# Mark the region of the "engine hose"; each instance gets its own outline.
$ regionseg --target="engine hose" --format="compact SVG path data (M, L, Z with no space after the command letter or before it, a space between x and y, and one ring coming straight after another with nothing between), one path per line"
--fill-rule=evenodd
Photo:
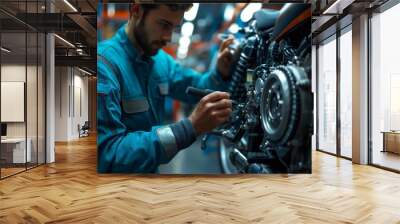
M303 57L306 55L304 55L304 51L306 51L310 48L311 42L309 37L305 37L301 42L299 46L296 51L296 55L300 55L298 56Z
M283 50L285 58L287 59L291 59L294 58L295 54L296 56L296 51L293 49L289 47L288 47Z
M231 84L229 88L229 93L230 91L232 95L231 98L236 100L240 100L243 96L245 94L244 85L244 78L246 74L248 66L248 57L243 53L242 53L237 64L235 71L232 77Z
M235 100L241 100L246 94L246 90L244 85L246 74L250 64L256 57L256 46L258 42L257 37L253 36L247 40L247 42L242 52L241 53L234 72L232 76L231 81L229 88L229 92L231 93L231 98Z

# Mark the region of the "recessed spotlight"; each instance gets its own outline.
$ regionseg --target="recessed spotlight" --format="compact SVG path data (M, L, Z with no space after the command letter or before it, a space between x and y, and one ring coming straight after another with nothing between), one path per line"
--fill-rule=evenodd
M4 47L1 47L1 49L0 47L1 51L3 51L7 53L10 53L12 51Z

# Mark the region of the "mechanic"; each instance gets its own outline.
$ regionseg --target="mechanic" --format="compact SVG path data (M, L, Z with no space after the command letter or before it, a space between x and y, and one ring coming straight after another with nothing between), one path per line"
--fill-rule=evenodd
M197 136L210 131L227 120L232 110L229 95L226 91L229 79L229 68L232 61L232 57L227 47L232 43L233 39L228 39L221 43L216 69L204 74L198 73L191 69L182 67L169 55L160 48L170 42L174 29L179 28L183 18L185 11L189 10L192 4L130 4L130 20L110 39L99 43L97 57L98 80L97 87L97 94L98 109L97 113L98 127L98 172L137 173L146 173L157 172L160 164L168 163L179 151L188 147L195 141ZM161 125L164 111L164 99L166 95L184 102L193 104L198 103L189 117L175 123L167 125ZM185 89L191 85L197 88L219 90L207 95L197 102L195 98L185 94Z

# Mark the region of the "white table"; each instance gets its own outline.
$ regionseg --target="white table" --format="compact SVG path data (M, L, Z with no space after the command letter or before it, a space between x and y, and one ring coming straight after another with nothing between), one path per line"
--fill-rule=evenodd
M30 138L27 138L27 150L25 150L25 138L7 138L5 139L1 139L2 151L3 152L7 151L8 150L12 150L12 163L20 163L31 162L31 148L32 142Z

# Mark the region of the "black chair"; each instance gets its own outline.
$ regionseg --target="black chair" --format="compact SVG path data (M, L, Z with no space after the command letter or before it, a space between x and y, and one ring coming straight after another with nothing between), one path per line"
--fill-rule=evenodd
M89 135L90 126L89 121L85 121L84 125L80 126L78 123L78 126L79 138L84 137L90 136Z

